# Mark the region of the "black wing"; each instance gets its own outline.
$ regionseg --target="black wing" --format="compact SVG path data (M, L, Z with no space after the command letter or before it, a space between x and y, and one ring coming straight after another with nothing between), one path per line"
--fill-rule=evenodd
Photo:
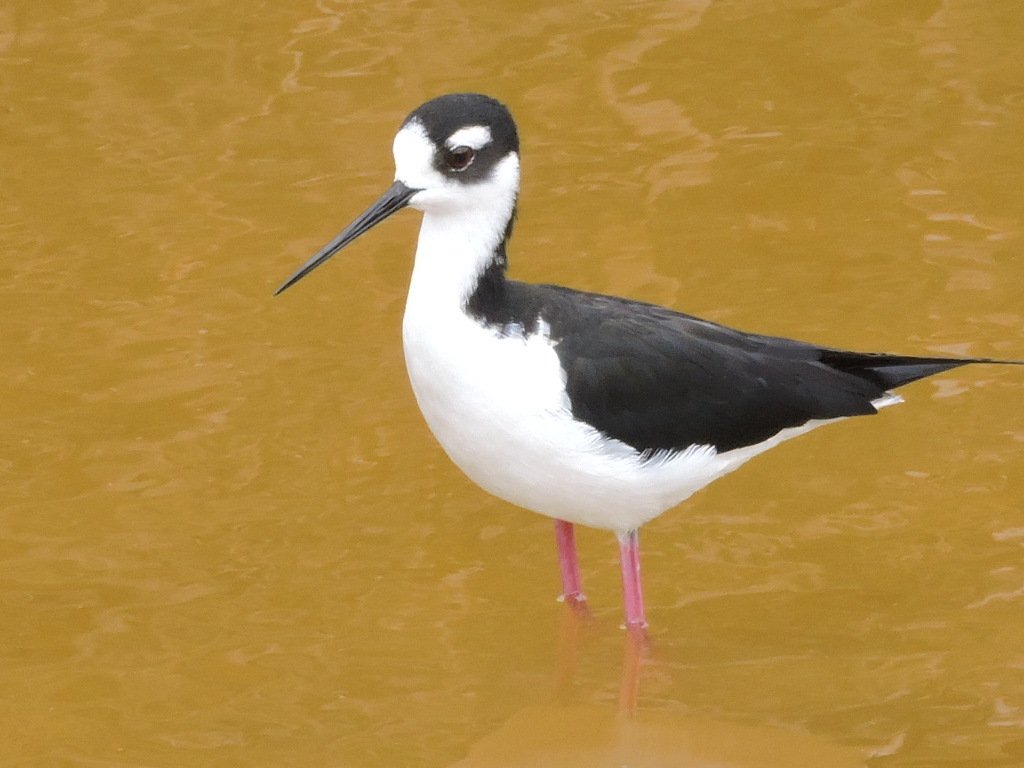
M644 453L681 450L693 445L711 445L721 452L759 443L790 427L803 426L807 421L876 413L872 402L894 387L973 362L1002 362L977 359L953 359L857 353L821 347L784 338L746 333L653 305L554 286L538 286L509 281L507 287L517 316L543 319L549 326L566 378L573 416Z

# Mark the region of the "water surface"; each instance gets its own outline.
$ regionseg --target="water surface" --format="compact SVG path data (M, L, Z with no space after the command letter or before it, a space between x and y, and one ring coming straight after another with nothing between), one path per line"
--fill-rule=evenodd
M592 620L574 624L559 605L551 523L483 495L449 464L420 419L405 377L398 337L418 214L397 217L285 295L271 299L272 289L391 183L390 137L408 110L439 92L480 89L511 104L523 134L523 192L512 254L514 276L651 300L740 327L858 349L1024 357L1023 328L1024 8L969 0L462 4L315 2L279 6L221 1L150 4L80 1L60 5L18 2L0 10L0 73L6 94L0 155L0 319L5 349L0 374L0 657L0 766L351 766L520 764L651 765L1019 765L1024 759L1024 568L1024 430L1021 371L971 367L905 389L908 404L790 441L646 527L642 534L653 643L628 671L614 539L604 532L579 533ZM632 692L632 718L617 715L624 686Z

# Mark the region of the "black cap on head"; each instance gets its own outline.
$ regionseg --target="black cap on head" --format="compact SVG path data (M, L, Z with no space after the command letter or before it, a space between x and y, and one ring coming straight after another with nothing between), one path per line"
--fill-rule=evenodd
M454 133L462 128L478 125L487 127L491 133L493 146L502 157L512 151L519 152L519 140L515 123L508 108L497 100L485 95L472 93L443 94L423 104L409 114L403 123L403 127L413 121L418 122L426 132L428 137L435 145L440 146Z

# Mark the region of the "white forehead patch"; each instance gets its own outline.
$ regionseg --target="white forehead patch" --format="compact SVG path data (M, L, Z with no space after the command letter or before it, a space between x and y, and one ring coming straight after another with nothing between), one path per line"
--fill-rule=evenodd
M416 163L428 164L433 154L433 147L422 125L417 121L411 121L402 128L396 135L393 142L393 152L397 165L405 165Z
M421 124L416 120L405 125L396 135L393 144L393 152L396 168L396 179L415 187L428 186L427 179L434 173L431 167L434 148Z
M455 132L445 141L445 145L450 149L462 146L468 147L478 151L492 142L492 134L488 127L481 125L474 125L462 128Z

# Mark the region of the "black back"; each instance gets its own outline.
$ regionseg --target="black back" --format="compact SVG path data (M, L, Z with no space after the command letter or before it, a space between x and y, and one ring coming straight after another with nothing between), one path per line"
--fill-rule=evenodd
M540 319L547 323L566 377L566 385L573 415L610 437L620 440L645 455L683 450L692 445L712 445L720 452L760 443L787 428L803 426L807 421L876 413L872 401L884 396L889 389L973 362L996 362L978 359L952 359L849 352L777 337L746 333L655 305L548 285L534 285L504 280L497 264L485 274L467 307L478 319L509 334L537 332Z

